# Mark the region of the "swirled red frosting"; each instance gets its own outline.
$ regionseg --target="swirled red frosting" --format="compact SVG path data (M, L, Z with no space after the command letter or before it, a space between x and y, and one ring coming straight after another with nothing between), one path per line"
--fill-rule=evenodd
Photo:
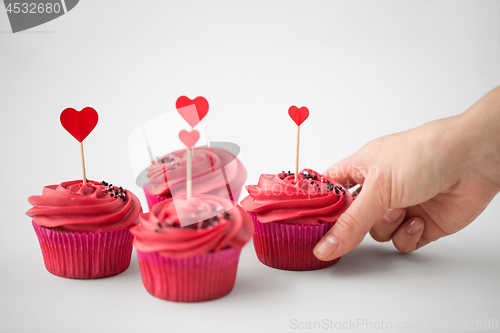
M139 225L130 229L135 238L134 245L137 250L144 252L157 252L162 255L173 258L184 258L222 250L230 247L240 249L251 239L253 232L253 224L251 218L244 210L227 199L209 195L202 195L191 198L189 202L183 198L175 199L170 198L155 205L150 212L139 215ZM181 220L189 225L181 228Z
M217 195L221 190L227 192L227 186L233 191L239 191L243 185L246 178L246 172L241 162L232 154L222 149L217 148L195 147L195 154L192 160L192 194L212 194ZM186 148L166 155L152 162L148 169L147 176L150 182L154 186L152 192L157 195L164 196L171 196L173 192L177 196L186 196L186 169L187 167Z
M105 232L118 230L128 227L134 223L138 215L142 210L140 203L136 196L130 192L122 189L122 196L114 196L114 191L108 186L104 186L101 182L89 181L84 185L81 179L62 183L58 185L44 186L41 196L31 196L27 199L34 207L25 213L32 218L35 224L49 228L61 227L68 231L79 232Z
M353 200L352 195L339 184L310 169L305 169L300 172L296 182L293 174L281 173L276 175L268 174L262 174L259 179L258 185L249 185L245 187L250 195L242 200L241 205L244 209L257 215L258 220L262 223L276 222L290 224L306 224L315 225L325 222L335 222L338 218L349 206Z

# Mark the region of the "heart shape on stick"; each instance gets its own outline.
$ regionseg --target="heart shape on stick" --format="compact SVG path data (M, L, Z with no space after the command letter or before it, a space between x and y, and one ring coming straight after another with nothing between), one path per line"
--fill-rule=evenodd
M307 107L304 107L298 108L295 106L291 106L288 111L289 116L290 116L295 123L299 126L307 119L309 115L309 111Z
M60 117L60 121L63 127L76 139L81 142L89 135L98 123L98 115L95 109L90 107L86 107L80 111L78 111L72 108L67 108L61 113Z
M195 130L190 131L192 132L185 131L187 130L182 130L179 134L179 138L188 149L189 149L193 148L197 141L199 140L200 136L199 132Z
M176 103L176 107L180 115L188 122L191 127L195 127L206 115L208 112L209 106L208 102L204 97L200 96L192 100L185 96L182 96L177 99Z

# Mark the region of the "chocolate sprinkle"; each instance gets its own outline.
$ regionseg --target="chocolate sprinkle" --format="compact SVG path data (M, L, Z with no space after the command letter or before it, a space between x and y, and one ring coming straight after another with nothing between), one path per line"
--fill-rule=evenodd
M118 188L112 186L114 185L108 183L104 181L100 181L103 186L107 186L107 188L105 188L104 187L103 192L109 192L110 196L110 197L118 199L119 198L120 198L125 202L127 201L126 194L127 192L121 186Z

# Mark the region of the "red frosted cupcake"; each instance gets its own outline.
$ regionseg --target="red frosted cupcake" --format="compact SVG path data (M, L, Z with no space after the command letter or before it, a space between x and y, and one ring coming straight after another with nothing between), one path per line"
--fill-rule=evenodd
M192 159L192 195L205 194L228 198L236 202L246 179L246 172L242 164L234 155L223 149L202 147L196 147L194 150L194 156ZM149 181L144 187L147 201L150 209L157 203L172 197L173 196L178 197L186 195L186 169L187 167L186 148L166 155L152 162L147 171L147 176Z
M258 185L247 185L249 196L242 200L241 205L252 217L255 228L253 239L255 250L259 259L263 264L278 269L299 271L321 269L335 264L339 259L325 262L318 260L313 253L313 249L316 244L334 224L342 213L349 207L353 200L353 196L339 184L310 169L304 169L299 175L296 183L293 174L281 173L276 175L264 174L260 176Z
M226 295L233 289L241 247L251 239L253 231L252 221L246 212L229 200L213 196L203 195L194 197L188 202L185 198L165 200L155 205L151 212L139 215L139 226L132 227L131 231L135 236L134 246L136 247L143 283L149 293L156 297L170 301L185 302L198 302L216 299Z
M51 273L58 276L77 279L93 279L111 276L121 273L129 267L132 249L133 237L128 228L135 223L138 214L142 211L139 201L135 195L128 191L103 182L88 181L85 185L81 180L67 181L57 185L44 186L42 196L31 196L28 200L34 207L27 211L27 215L33 218L32 224L38 237L46 269Z

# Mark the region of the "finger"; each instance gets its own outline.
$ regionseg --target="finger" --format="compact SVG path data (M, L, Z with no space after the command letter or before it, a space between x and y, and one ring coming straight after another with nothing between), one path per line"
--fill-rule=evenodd
M421 217L413 217L402 223L398 229L394 233L392 238L394 246L400 251L406 253L412 252L417 249L417 245L424 231L425 226L424 221Z
M388 209L380 217L373 226L370 231L370 235L377 241L382 242L386 242L392 239L392 235L398 228L403 221L405 217L406 211L405 209Z
M420 217L424 222L424 229L422 235L418 241L416 249L418 249L423 246L442 237L449 235L441 228L427 212L425 208L426 203L416 206L408 207L406 210L406 219L410 219L414 217Z
M335 259L347 253L356 247L361 242L365 235L371 228L374 223L384 212L387 208L380 195L379 187L367 179L363 190L357 198L346 211L342 214L334 225L318 243L314 249L315 256L320 260L327 261Z
M329 168L324 174L326 176L332 180L337 182L348 188L356 184L363 184L365 179L365 175L359 169L363 169L358 166L356 154L355 154L337 163Z

